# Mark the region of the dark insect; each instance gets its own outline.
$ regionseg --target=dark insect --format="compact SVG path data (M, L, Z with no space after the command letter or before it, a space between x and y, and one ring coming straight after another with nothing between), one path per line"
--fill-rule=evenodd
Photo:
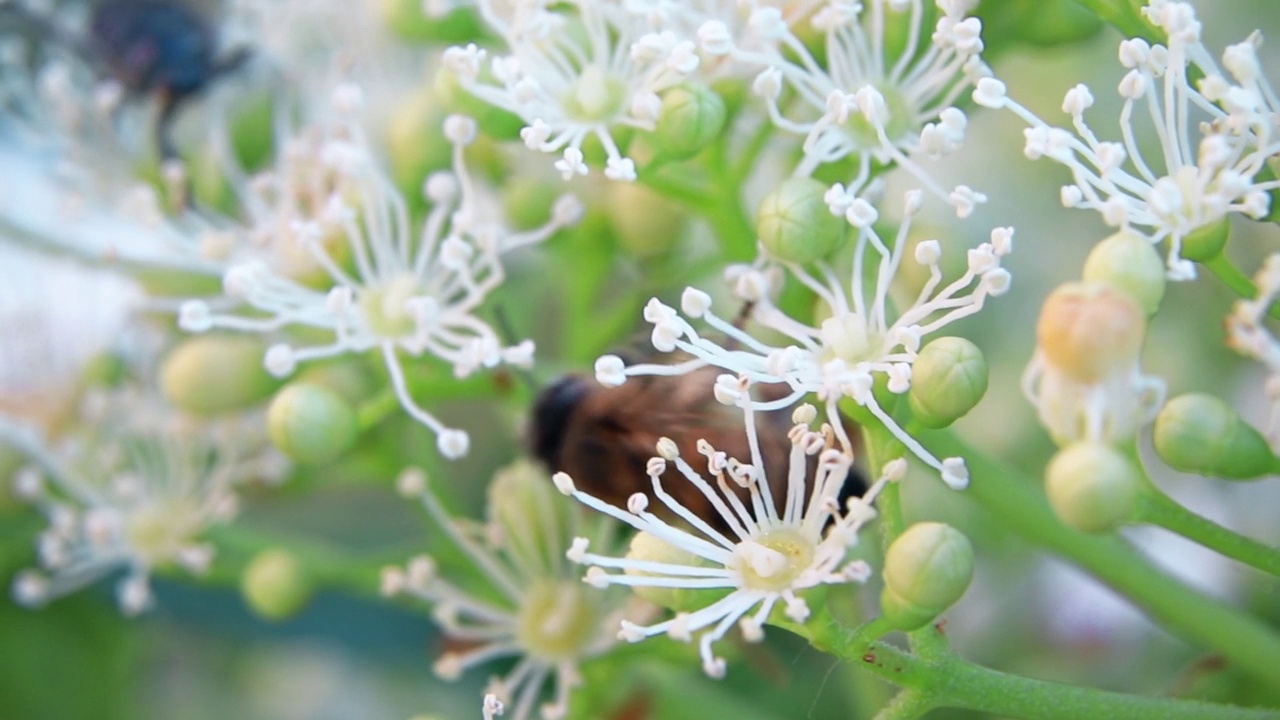
M730 457L749 463L751 457L741 410L718 403L713 394L714 381L721 370L708 367L680 376L635 376L619 387L608 388L584 375L567 375L546 388L535 401L530 438L533 453L553 470L567 472L579 488L621 508L632 494L642 492L650 496L650 508L660 513L666 508L655 500L646 467L659 439L666 436L676 442L682 456L705 477L706 462L697 451L697 441L703 439ZM776 503L784 503L791 447L791 409L756 413L756 428L765 469ZM672 465L660 479L665 490L701 518L724 531L728 528L705 496ZM852 469L842 491L841 500L864 493L867 485L857 470ZM786 391L776 386L756 386L755 391L762 400L782 397ZM810 457L810 479L815 460Z
M240 48L220 56L217 29L211 21L189 5L175 0L104 0L93 9L86 38L74 37L48 19L34 13L13 1L5 7L29 23L40 34L71 49L103 76L114 80L132 97L154 96L160 106L155 128L155 140L161 159L176 159L178 154L171 137L171 129L178 110L215 80L239 68L249 56L248 48Z

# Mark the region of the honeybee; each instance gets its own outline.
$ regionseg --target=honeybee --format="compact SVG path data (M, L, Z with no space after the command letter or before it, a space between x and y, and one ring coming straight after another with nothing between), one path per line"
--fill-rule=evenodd
M115 81L125 92L134 97L155 96L159 109L154 131L156 145L162 160L178 159L178 153L169 134L178 110L216 79L238 69L250 55L246 48L239 48L219 57L217 28L210 20L191 6L179 0L105 0L93 8L86 37L77 37L48 18L29 10L19 2L11 1L1 8L22 20L39 35L72 51L102 75Z
M575 373L558 379L544 390L534 404L530 438L533 453L553 470L568 473L578 487L608 503L624 508L630 496L640 491L656 501L646 468L659 439L666 436L676 443L682 457L705 476L705 461L700 463L697 442L704 439L719 451L746 463L751 457L741 409L720 404L713 396L713 387L720 370L708 366L680 376L638 376L617 387L603 387L592 377ZM755 426L766 476L777 507L784 504L792 443L788 435L793 425L790 409L755 413ZM725 522L703 493L671 464L660 478L664 490L702 519L725 531ZM866 484L858 470L852 468L840 500L865 492ZM767 401L785 396L790 390L779 385L758 385L753 389L759 399ZM650 502L650 508L661 515L666 509L660 502ZM816 459L810 456L810 479Z

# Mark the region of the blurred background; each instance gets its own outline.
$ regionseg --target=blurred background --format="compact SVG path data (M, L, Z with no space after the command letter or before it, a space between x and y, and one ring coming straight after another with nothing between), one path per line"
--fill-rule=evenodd
M403 719L422 714L446 719L479 717L478 698L487 673L475 671L453 685L436 680L430 666L442 644L423 606L378 600L375 572L365 593L321 592L297 617L275 624L253 615L232 582L212 587L156 578L157 608L138 620L120 617L107 581L35 612L0 601L0 720L227 720ZM978 547L979 575L947 625L961 654L993 667L1076 684L1154 694L1180 693L1195 685L1203 696L1247 701L1268 699L1160 630L1086 576L1025 546L984 519L962 496L935 488L936 483L907 483L909 514L963 527ZM925 219L926 229L952 247L975 246L995 224L1016 226L1012 291L954 330L982 346L991 365L991 390L957 429L974 442L1037 476L1054 448L1019 391L1019 378L1033 351L1035 319L1044 296L1061 282L1077 278L1087 251L1110 232L1093 213L1063 210L1057 198L1066 170L1022 156L1021 127L1015 117L973 110L967 144L943 172L943 183L972 182L991 198L974 220L959 228L943 212ZM7 238L0 227L0 410L42 407L66 387L68 378L123 330L135 289L131 283L67 259L50 260ZM637 713L616 718L869 718L888 696L886 688L776 630L722 681L706 680L695 663L642 665L636 673ZM285 533L321 550L396 563L434 547L433 532L416 509L389 490L398 468L379 462L375 447L278 490L264 489L244 496L238 525L250 532ZM1267 423L1262 370L1223 347L1222 324L1234 297L1211 276L1173 286L1151 329L1145 358L1147 371L1166 378L1171 394L1203 390L1229 399L1255 426ZM1094 130L1114 137L1119 33L1107 26L1084 38L1051 47L1003 45L992 65L1013 96L1051 122L1060 121L1062 93L1080 81L1094 89ZM1280 622L1280 586L1159 530L1129 533L1161 568L1208 592ZM1268 543L1280 543L1280 487L1273 481L1238 485L1166 473L1155 479L1197 512ZM1280 3L1275 0L1203 0L1197 3L1207 45L1214 54L1258 28L1267 36L1263 68L1280 81ZM477 434L472 455L442 473L476 481L451 483L449 503L477 517L487 477L522 450ZM0 493L0 581L33 562L33 540L42 523L37 514ZM1250 274L1277 245L1277 226L1238 221L1227 252ZM437 471L430 437L405 419L392 419L376 441ZM441 410L471 427L505 427L517 432L525 421L514 408L480 410L461 405ZM1028 0L983 0L979 9L989 25ZM21 164L0 167L0 195L23 182ZM382 17L375 3L337 3L345 13ZM553 259L533 252L525 261L532 271L554 273ZM512 298L536 291L536 279L509 287ZM683 286L660 287L658 292L673 303ZM542 373L571 368L553 356ZM552 319L534 338L557 332ZM935 717L969 717L963 712L937 712Z

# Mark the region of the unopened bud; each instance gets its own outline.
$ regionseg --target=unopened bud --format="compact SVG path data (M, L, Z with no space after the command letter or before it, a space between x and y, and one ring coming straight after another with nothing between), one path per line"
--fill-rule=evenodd
M1093 441L1083 441L1060 450L1048 464L1045 479L1047 495L1054 512L1064 524L1085 532L1104 532L1112 530L1133 518L1141 492L1139 470L1125 454L1109 444Z
M676 547L643 530L633 537L626 557L630 559L692 567L708 567L707 561L692 553ZM634 586L633 590L637 596L654 604L680 612L692 611L706 606L709 598L713 598L715 591L681 588L642 586ZM628 568L625 574L645 577L645 572Z
M1217 398L1206 394L1186 394L1170 400L1156 417L1154 435L1155 450L1169 466L1180 471L1237 480L1253 479L1275 471L1277 460L1264 437L1255 429L1240 418L1228 404Z
M557 555L570 544L572 504L560 495L547 472L540 465L528 460L520 460L498 470L488 488L487 509L490 521L501 527L506 544L530 551L544 549L543 556Z
M269 620L280 621L293 616L305 606L313 595L313 586L307 571L293 554L281 549L273 549L262 552L254 558L244 572L241 579L241 592L248 605L260 616Z
M263 368L264 345L251 336L214 334L194 337L183 341L163 361L160 371L160 384L162 392L174 405L184 410L203 415L214 415L244 409L264 399L278 386L278 381Z
M85 366L81 375L83 383L88 387L114 388L119 386L128 376L128 366L126 360L118 354L110 352L106 352L93 356Z
M1146 330L1145 316L1137 303L1128 293L1101 283L1069 283L1059 287L1046 299L1037 326L1038 343L1047 361L1068 376L1082 383L1096 383L1114 372L1131 366L1137 361Z
M982 351L970 341L957 337L942 337L931 341L921 350L912 368L909 402L916 419L928 428L943 428L970 412L985 394L988 386L988 367Z
M1180 253L1183 258L1197 262L1207 262L1221 255L1229 238L1230 228L1229 220L1225 217L1215 222L1195 229L1183 238Z
M687 219L687 214L657 192L639 183L611 183L606 187L611 209L609 217L621 245L636 258L650 258L669 253L680 238Z
M1103 240L1092 249L1084 265L1083 279L1088 282L1104 283L1125 291L1136 300L1149 317L1155 313L1164 295L1166 284L1166 269L1160 255L1149 240L1128 230L1122 230Z
M282 389L275 397L268 408L267 423L268 435L277 448L294 460L303 463L322 463L341 456L354 444L358 434L357 414L348 402L332 390L318 385L295 382Z
M964 594L972 579L974 568L974 554L972 546L964 535L948 525L934 522L923 522L911 526L891 544L886 554L883 574L885 584L881 596L882 614L894 628L904 631L919 629L942 614Z
M807 263L825 256L837 247L842 239L846 224L843 219L832 214L824 198L828 188L812 178L793 177L785 180L763 199L757 218L757 230L760 241L768 253L777 259L790 262Z
M531 176L517 176L503 183L501 191L503 207L506 219L512 229L520 231L532 230L545 224L550 217L550 210L558 197L564 192L563 184L546 182L546 178Z
M684 159L693 156L716 140L724 128L726 117L725 102L716 92L703 85L685 84L671 89L663 96L661 110L655 130L658 147L665 154L677 159Z

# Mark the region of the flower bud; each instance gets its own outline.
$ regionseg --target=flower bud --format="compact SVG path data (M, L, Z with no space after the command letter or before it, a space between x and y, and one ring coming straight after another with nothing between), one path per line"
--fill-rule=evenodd
M621 246L635 257L643 259L655 257L670 252L680 238L687 220L687 214L657 192L639 183L611 183L606 188L611 210L609 216Z
M268 435L277 448L297 462L312 464L326 462L340 456L354 444L358 434L357 415L351 405L339 395L326 387L294 381L276 394L268 409L267 418Z
M280 621L293 616L305 606L313 594L312 582L306 570L294 555L282 549L271 549L261 553L252 560L242 575L240 586L242 595L252 610L260 616L269 620Z
M906 631L919 629L939 616L962 596L971 582L974 569L973 547L964 535L948 525L934 522L922 522L911 526L891 544L886 554L883 574L885 584L880 598L883 616L896 629Z
M1149 317L1155 313L1164 295L1166 283L1166 270L1163 262L1155 248L1149 240L1130 231L1122 230L1105 239L1094 247L1084 264L1083 279L1088 282L1104 283L1125 291L1136 300Z
M775 258L787 262L808 263L826 255L836 248L842 239L846 224L843 219L832 214L824 198L827 187L812 178L791 177L785 180L763 199L757 218L757 231L764 248Z
M474 10L458 8L436 17L425 12L426 3L421 0L380 0L382 16L388 27L401 39L412 42L463 43L482 35L484 30Z
M633 537L626 558L630 559L684 566L701 567L710 565L707 561L692 553L674 546L647 532L641 531ZM635 595L656 605L680 612L689 612L708 605L708 599L724 592L697 589L643 586L634 586ZM625 572L629 575L643 576L648 574L628 567Z
M941 337L933 340L924 346L913 365L909 399L910 406L917 420L928 428L943 428L968 413L984 396L988 386L988 367L982 351L967 339L956 337Z
M541 226L548 221L549 210L564 191L563 184L548 182L546 178L533 175L525 175L512 178L502 184L502 202L506 220L511 228L518 231L532 230Z
M528 460L519 460L497 471L487 490L489 520L502 530L504 541L509 548L526 550L531 557L558 557L571 542L571 512L575 509L557 491L548 474L540 465ZM546 568L548 574L554 574L554 568Z
M664 94L655 132L658 148L665 154L676 159L683 159L691 157L715 141L722 131L726 120L726 108L723 99L713 90L703 85L685 84L671 89Z
M118 387L128 378L128 368L127 361L118 354L111 352L103 352L91 358L84 368L81 375L82 381L86 387L94 387L111 388Z
M1132 366L1137 360L1145 334L1145 317L1141 308L1128 293L1101 283L1068 283L1057 288L1045 301L1037 326L1038 343L1047 361L1065 374L1080 382L1095 383L1115 372Z
M1253 479L1274 472L1277 461L1265 438L1236 414L1228 404L1217 398L1206 394L1186 394L1170 400L1156 417L1154 433L1155 450L1169 466L1180 471L1235 480Z
M250 336L213 334L194 337L183 341L163 361L160 371L161 392L178 408L201 415L214 415L244 409L265 398L278 387L278 382L263 367L264 347L260 341Z
M1220 256L1229 238L1230 228L1229 220L1224 217L1218 221L1195 229L1183 238L1180 253L1183 258L1197 262L1206 262Z
M1093 441L1083 441L1064 448L1055 455L1047 467L1045 479L1047 495L1054 512L1064 524L1084 532L1103 532L1113 530L1133 517L1141 492L1139 470L1127 456L1109 444Z

